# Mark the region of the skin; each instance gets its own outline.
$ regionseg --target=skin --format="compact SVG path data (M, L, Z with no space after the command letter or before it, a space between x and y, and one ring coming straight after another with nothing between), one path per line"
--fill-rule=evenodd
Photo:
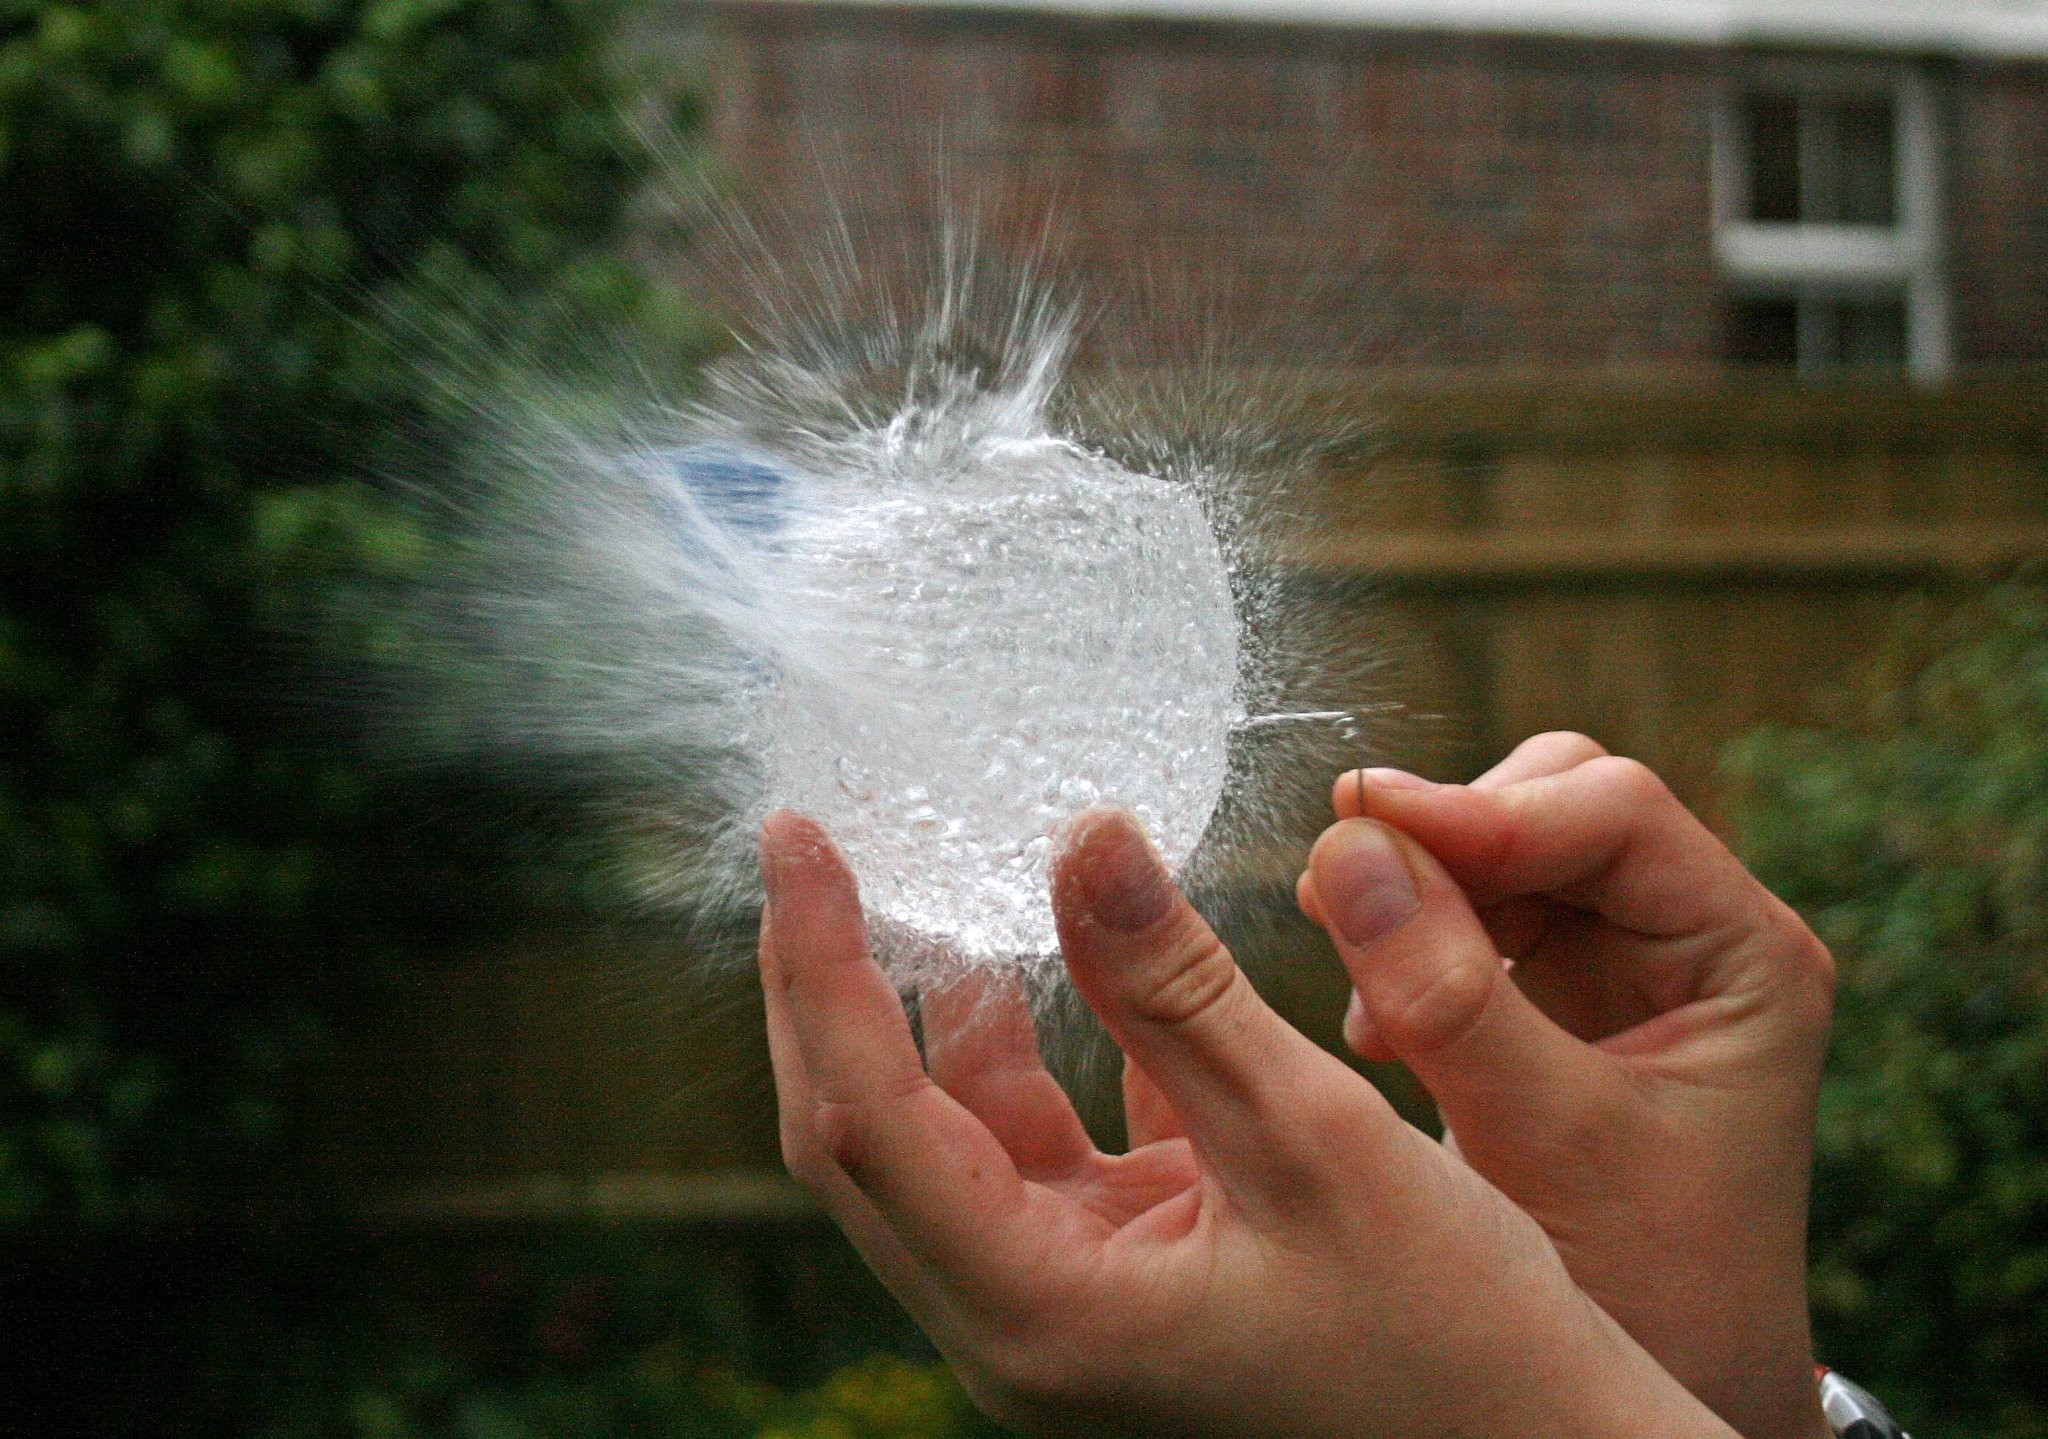
M760 952L786 1159L947 1356L975 1398L1006 1424L1036 1432L1276 1436L1720 1436L1731 1432L1586 1296L1539 1225L1447 1149L1401 1121L1366 1081L1275 1016L1172 884L1134 822L1100 810L1078 819L1055 866L1052 895L1072 979L1125 1053L1134 1145L1121 1156L1098 1152L1039 1060L1028 1012L1017 994L985 979L924 996L926 1056L921 1058L897 994L869 957L854 879L820 828L787 812L770 817L761 840L768 905Z
M1329 930L1356 987L1346 1037L1364 1057L1404 1061L1430 1089L1448 1126L1447 1144L1543 1228L1575 1281L1692 1392L1749 1439L1817 1439L1830 1433L1817 1405L1806 1293L1805 1225L1816 1101L1835 976L1826 948L1646 769L1577 734L1538 735L1473 785L1434 785L1393 770L1346 774L1334 788L1339 823L1322 837L1297 890L1305 911Z

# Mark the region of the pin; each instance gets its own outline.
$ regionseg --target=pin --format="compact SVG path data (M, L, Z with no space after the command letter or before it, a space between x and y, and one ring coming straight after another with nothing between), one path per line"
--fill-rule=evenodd
M1356 718L1351 712L1342 710L1331 711L1285 712L1248 716L1238 722L1240 728L1262 727L1287 723L1345 722L1356 723Z

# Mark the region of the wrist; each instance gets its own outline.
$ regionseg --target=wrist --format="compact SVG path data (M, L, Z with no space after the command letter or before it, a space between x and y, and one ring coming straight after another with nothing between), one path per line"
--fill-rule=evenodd
M1622 1341L1633 1354L1611 1356L1579 1390L1589 1402L1563 1432L1591 1439L1638 1439L1649 1433L1668 1439L1746 1439L1650 1355L1625 1337Z
M1639 1439L1646 1433L1678 1439L1746 1439L1682 1386L1672 1380L1630 1397L1602 1416L1601 1426L1578 1431L1588 1434L1612 1435L1617 1439ZM1801 1439L1818 1439L1818 1436L1801 1436Z

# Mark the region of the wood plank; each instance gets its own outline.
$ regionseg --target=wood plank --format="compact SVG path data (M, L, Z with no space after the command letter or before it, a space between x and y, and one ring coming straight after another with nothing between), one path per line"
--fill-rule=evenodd
M1552 449L1601 452L1645 448L1683 451L1739 443L1815 448L1858 448L1961 442L1971 447L2017 448L2039 457L2048 441L2048 377L2035 370L1982 376L1942 388L1921 388L1899 380L1873 379L1818 386L1781 376L1578 377L1564 385L1551 378L1450 376L1440 383L1397 373L1291 377L1277 391L1309 400L1291 405L1310 430L1321 415L1354 426L1361 416L1369 417L1370 453L1433 451L1447 444L1485 443L1513 450Z
M1384 588L1546 586L1645 581L1708 582L1894 580L1984 577L2048 557L2048 525L2002 525L1930 528L1878 525L1784 530L1484 534L1379 533L1358 531L1303 537L1280 549L1279 563L1320 577L1359 576Z

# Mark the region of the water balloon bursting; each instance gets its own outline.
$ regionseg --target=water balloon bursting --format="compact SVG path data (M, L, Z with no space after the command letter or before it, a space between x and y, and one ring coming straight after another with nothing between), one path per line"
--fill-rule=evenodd
M863 437L863 454L836 473L785 478L786 505L751 568L765 600L786 610L764 737L770 800L812 813L838 838L860 878L871 919L896 949L928 942L967 960L1044 957L1056 949L1047 890L1048 854L1060 824L1095 802L1118 803L1136 812L1171 865L1183 861L1201 837L1224 785L1229 733L1238 716L1236 626L1223 556L1195 495L1185 487L1132 472L1030 423L987 424L958 415L923 418L959 428L937 445L927 425L893 426Z
M666 491L667 541L695 574L703 614L722 614L725 641L745 651L750 733L761 757L766 805L787 805L815 816L838 838L859 878L878 944L901 969L935 961L1042 963L1057 949L1047 891L1049 855L1060 825L1093 803L1119 803L1137 814L1170 864L1179 865L1200 840L1224 785L1230 732L1239 719L1237 626L1224 556L1194 487L1134 472L1049 428L1039 392L951 383L929 388L875 423L843 427L826 442L776 452L737 437L685 447L647 480Z
M1190 442L1187 429L1147 430L1156 403L1085 424L1065 387L1073 326L1041 286L992 284L956 266L877 326L854 328L829 294L713 366L688 403L647 405L604 430L559 417L591 406L532 404L493 428L482 522L468 526L479 574L444 611L468 652L462 713L500 750L552 753L606 774L630 831L647 835L652 889L697 913L750 893L752 833L767 809L786 805L819 819L843 847L860 882L878 955L906 986L963 964L1020 968L1035 981L1058 975L1047 871L1061 826L1090 805L1115 804L1135 812L1172 868L1218 848L1212 822L1246 778L1244 754L1304 725L1351 738L1350 715L1283 676L1305 632L1245 560L1260 507L1256 473L1282 468L1206 396L1196 409L1238 448Z

